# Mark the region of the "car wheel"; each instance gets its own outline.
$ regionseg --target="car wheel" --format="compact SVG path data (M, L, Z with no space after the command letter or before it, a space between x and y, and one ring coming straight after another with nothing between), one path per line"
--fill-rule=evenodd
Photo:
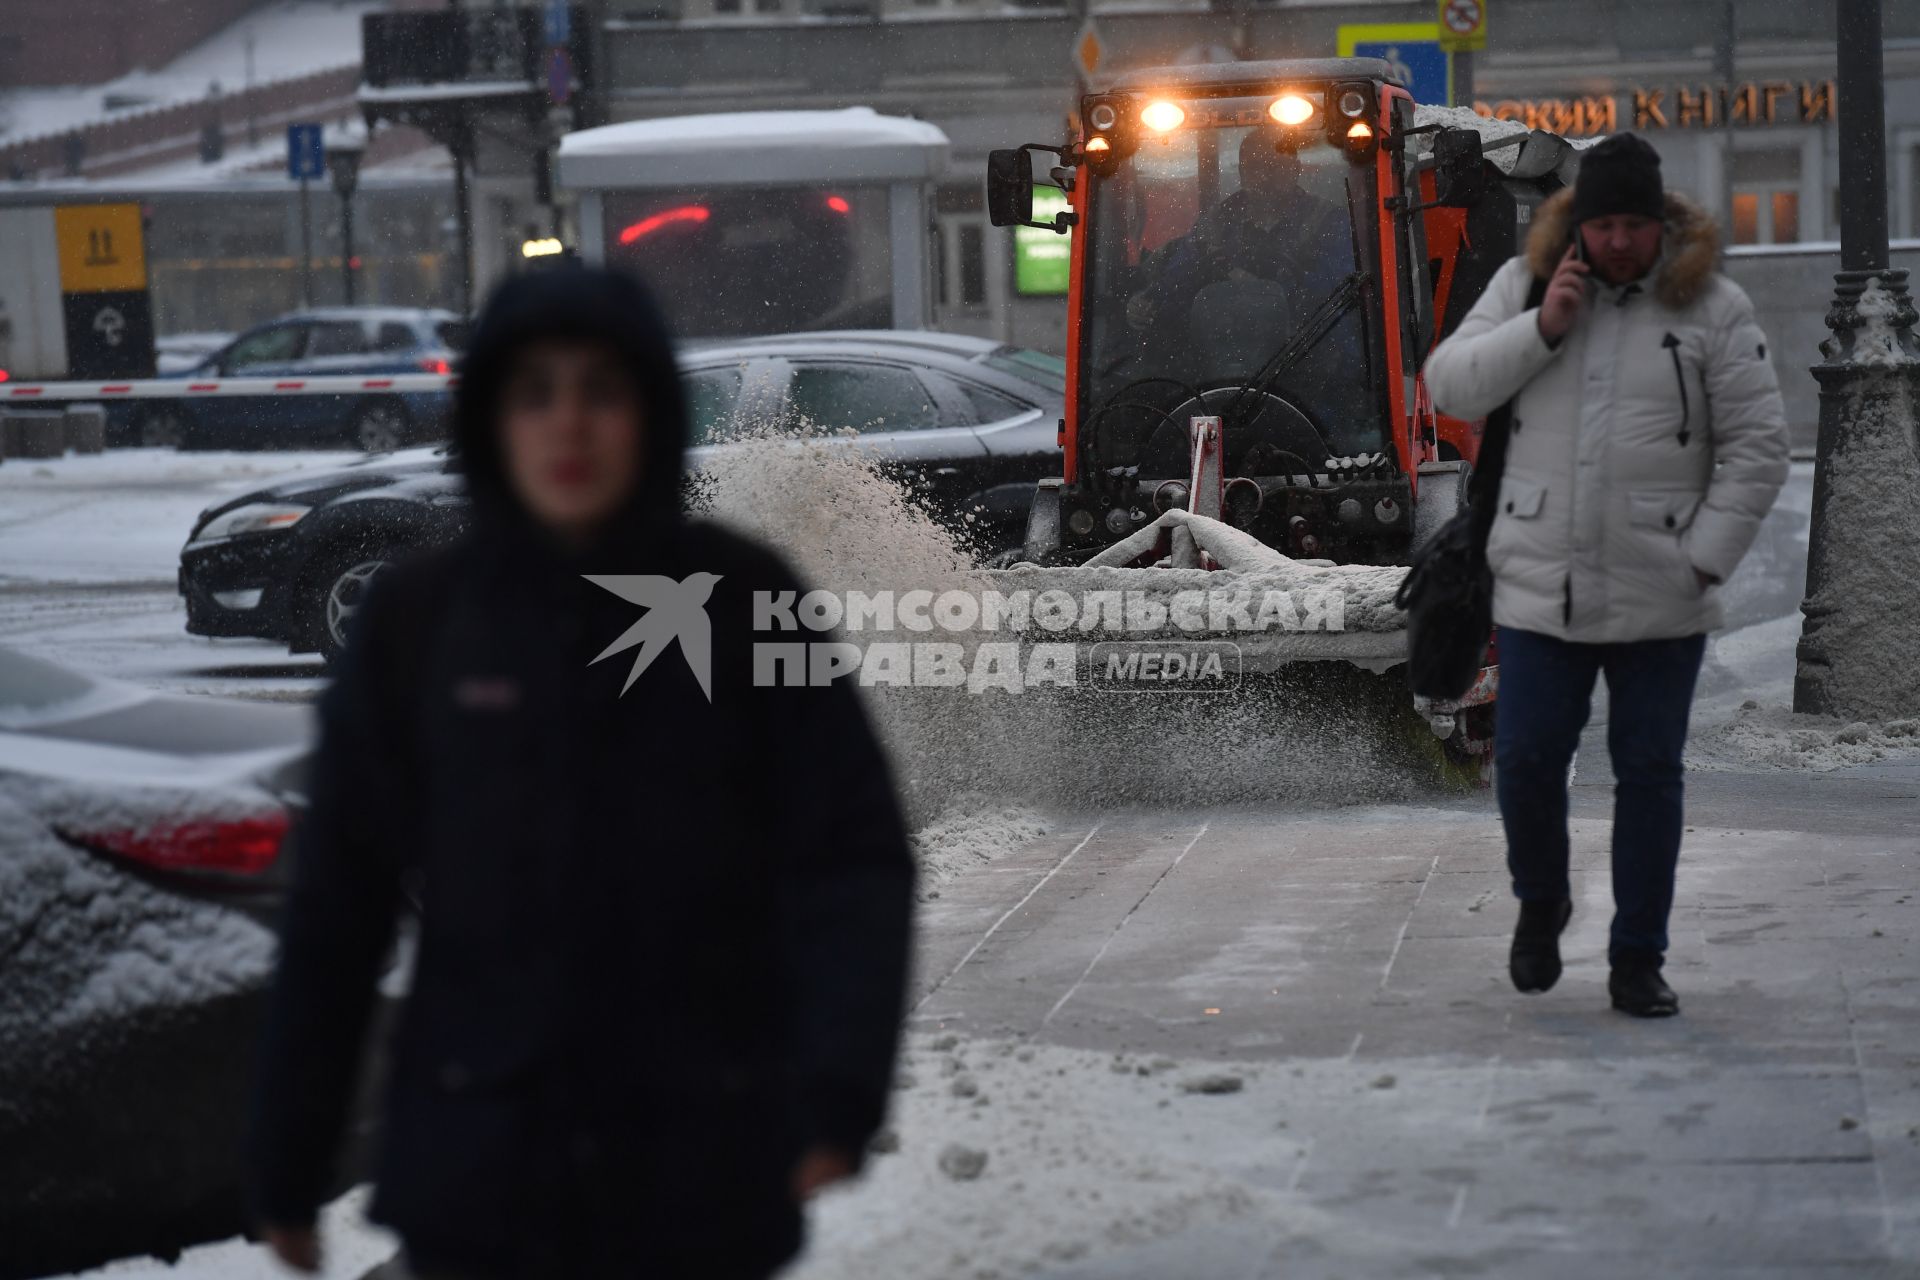
M187 415L178 408L162 405L151 409L142 417L139 430L139 442L143 447L179 449L185 447L189 432Z
M354 619L363 604L375 578L389 567L397 555L390 549L383 548L370 552L362 551L346 552L330 560L328 568L315 578L318 590L313 627L323 657L331 664L344 652Z
M359 409L353 421L352 442L368 453L389 452L399 448L407 434L409 425L406 413L398 404L388 401L375 401Z

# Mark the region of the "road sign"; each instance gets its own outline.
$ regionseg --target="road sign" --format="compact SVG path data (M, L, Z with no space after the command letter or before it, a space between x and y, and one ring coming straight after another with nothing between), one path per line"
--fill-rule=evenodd
M1073 52L1075 65L1083 82L1091 82L1105 54L1104 42L1093 19L1090 15L1083 24L1075 38Z
M1443 105L1450 102L1451 58L1439 43L1439 25L1435 23L1344 24L1338 28L1338 52L1340 57L1372 57L1386 60L1395 78L1411 92L1417 103Z
M1486 43L1487 0L1438 0L1438 36L1441 47L1448 53L1475 52L1484 50Z
M571 37L571 7L567 0L549 0L545 8L544 19L545 42L551 49L569 45Z
M549 49L546 80L551 100L557 106L565 106L570 101L573 85L573 68L570 54L564 46Z
M66 294L144 290L148 284L144 258L141 211L137 203L67 205L55 209L55 227L59 258L61 291Z
M295 180L309 180L325 176L325 156L321 125L316 123L289 125L287 130L288 148L288 176Z

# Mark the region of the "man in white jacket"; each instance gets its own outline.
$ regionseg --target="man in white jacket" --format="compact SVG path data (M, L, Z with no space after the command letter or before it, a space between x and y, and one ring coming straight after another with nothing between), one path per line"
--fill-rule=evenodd
M1683 819L1682 749L1706 634L1721 621L1717 590L1743 558L1788 472L1788 438L1777 384L1747 295L1717 271L1718 229L1698 205L1663 190L1657 153L1643 139L1623 133L1588 151L1573 190L1553 196L1536 211L1525 254L1505 264L1459 329L1432 352L1424 373L1435 404L1448 414L1475 419L1511 402L1511 438L1488 545L1501 682L1496 723L1496 786L1520 914L1509 963L1513 982L1523 992L1545 992L1561 975L1558 938L1571 914L1566 774L1600 673L1606 674L1611 703L1608 743L1616 777L1609 991L1614 1007L1638 1016L1673 1015L1679 1002L1661 976ZM1548 282L1538 307L1528 306L1536 279Z

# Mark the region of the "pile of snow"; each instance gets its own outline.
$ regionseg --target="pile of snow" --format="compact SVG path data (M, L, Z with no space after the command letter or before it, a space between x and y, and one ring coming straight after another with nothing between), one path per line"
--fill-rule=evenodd
M1415 127L1428 126L1469 130L1480 135L1486 159L1503 173L1511 173L1522 149L1518 143L1496 148L1496 144L1525 136L1532 131L1522 122L1498 119L1480 114L1469 108L1421 104L1415 107ZM1413 144L1416 154L1427 154L1432 150L1432 134L1416 135Z
M922 896L938 896L938 888L966 873L998 861L1049 832L1049 822L1033 810L1019 805L994 803L983 797L967 797L913 833L911 839L919 870Z
M1795 714L1786 706L1768 706L1748 698L1729 720L1697 727L1687 743L1688 768L1706 771L1748 770L1758 767L1820 772L1920 754L1920 717L1873 723Z

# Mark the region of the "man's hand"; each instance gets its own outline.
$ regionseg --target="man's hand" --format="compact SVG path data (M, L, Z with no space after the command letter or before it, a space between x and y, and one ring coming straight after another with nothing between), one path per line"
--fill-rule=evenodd
M1551 345L1557 345L1578 320L1587 297L1588 266L1576 258L1574 247L1570 245L1550 280L1539 310L1537 324L1542 337Z
M317 1273L320 1268L321 1256L317 1232L311 1224L302 1226L266 1226L260 1232L268 1248L278 1261L294 1271L310 1274Z
M854 1162L842 1151L832 1146L816 1145L803 1153L792 1175L792 1190L796 1201L805 1202L827 1187L852 1176L854 1172Z

